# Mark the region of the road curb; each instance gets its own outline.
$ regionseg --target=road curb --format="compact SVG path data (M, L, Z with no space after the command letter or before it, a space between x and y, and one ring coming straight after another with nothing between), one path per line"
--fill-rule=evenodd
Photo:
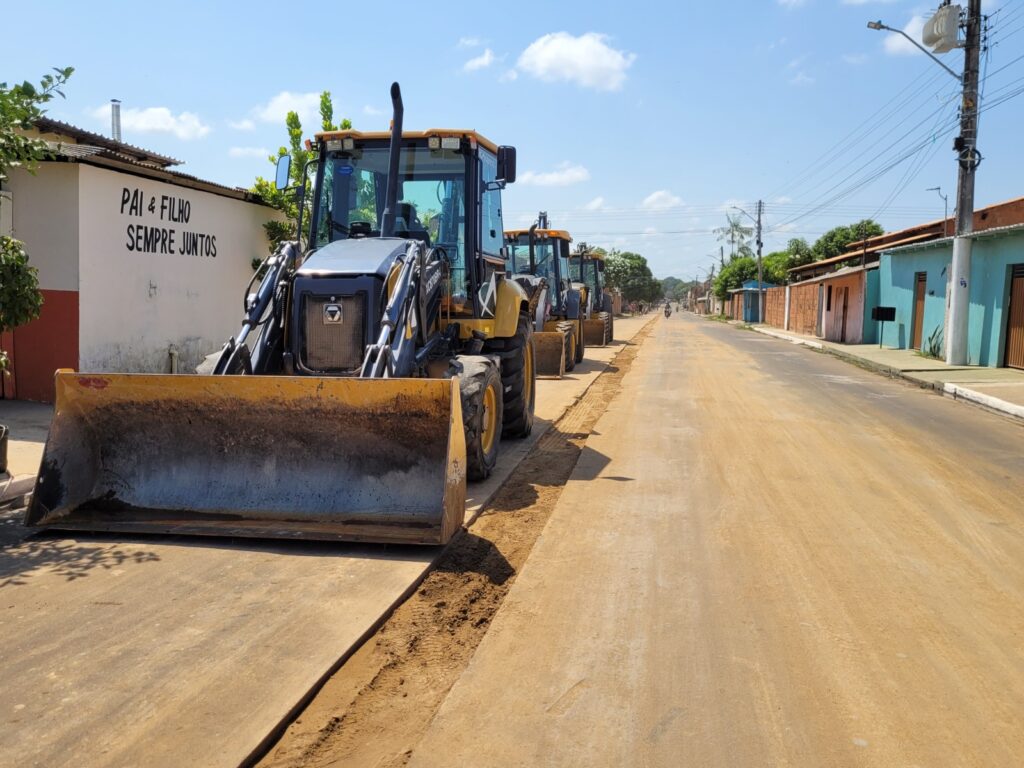
M816 350L870 371L916 384L923 389L930 389L941 395L964 401L987 410L1004 415L1024 423L1024 407L952 383L931 381L914 376L912 372L908 372L869 360L825 345L819 342L792 336L786 333L755 326L749 326L755 331L767 336Z

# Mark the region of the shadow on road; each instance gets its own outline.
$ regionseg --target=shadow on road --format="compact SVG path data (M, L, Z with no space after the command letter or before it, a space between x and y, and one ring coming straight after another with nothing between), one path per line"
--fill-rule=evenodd
M491 541L463 530L458 537L451 543L448 549L440 559L434 570L443 573L476 573L487 578L491 584L502 585L515 574L515 570L505 557Z
M127 565L137 565L159 561L160 557L155 552L140 548L123 546L110 542L85 542L43 535L28 538L15 545L0 549L0 588L27 585L33 575L43 572L53 573L67 581L73 581L84 577L96 569L108 570Z

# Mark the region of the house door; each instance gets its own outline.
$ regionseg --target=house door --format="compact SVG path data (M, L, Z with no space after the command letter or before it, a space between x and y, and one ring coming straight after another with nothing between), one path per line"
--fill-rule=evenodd
M825 310L824 289L824 285L819 282L818 289L817 316L816 320L815 333L816 337L823 337L823 319Z
M922 347L922 335L924 312L926 289L926 273L920 272L915 274L915 292L912 337L912 348L920 350Z
M1012 266L1006 339L1005 366L1024 369L1024 264Z
M847 339L847 328L848 308L849 288L847 287L843 287L841 331L840 340L841 343L846 343Z

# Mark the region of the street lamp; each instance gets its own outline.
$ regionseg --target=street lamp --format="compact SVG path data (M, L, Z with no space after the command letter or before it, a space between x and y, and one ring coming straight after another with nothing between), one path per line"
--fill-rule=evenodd
M883 30L902 35L907 40L924 53L956 79L959 83L963 84L963 78L940 60L932 53L915 40L903 30L890 27L880 21L868 21L867 28L874 30Z
M763 204L759 199L758 204L758 215L756 219L743 209L735 205L731 207L749 218L756 226L757 263L758 275L758 323L764 324L764 295L762 271L762 238L761 215Z
M947 224L948 220L948 195L943 194L939 186L932 188L928 188L924 191L936 191L939 196L944 200L944 208L943 231L944 237L948 236L947 230L948 228Z

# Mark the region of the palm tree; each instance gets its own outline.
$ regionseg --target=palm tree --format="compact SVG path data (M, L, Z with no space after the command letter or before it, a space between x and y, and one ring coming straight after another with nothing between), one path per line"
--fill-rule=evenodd
M753 233L753 229L749 226L745 226L739 214L731 215L726 213L727 225L713 230L719 241L724 241L730 243L731 257L735 257L737 249L742 246L746 246Z

